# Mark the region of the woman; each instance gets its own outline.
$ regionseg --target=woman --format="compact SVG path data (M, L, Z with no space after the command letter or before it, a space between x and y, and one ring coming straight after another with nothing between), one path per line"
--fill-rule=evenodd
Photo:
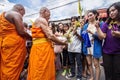
M82 77L87 78L87 75L89 75L89 72L87 68L88 68L86 57L83 53L82 51ZM85 23L85 19L80 19L80 26L83 30L83 27ZM82 32L82 31L81 30L81 32ZM83 46L83 43L82 44Z
M62 66L62 56L61 56L64 46L59 44L54 44L54 51L56 54L56 68L57 72L59 72ZM63 35L63 23L59 23L57 29L57 31L55 31L55 36L61 41L66 41L66 39Z
M54 51L56 54L56 70L59 71L61 69L62 65L61 66L62 62L62 58L61 54L63 50L63 45L55 44L54 45ZM63 23L58 23L57 29L54 34L55 34L55 35L59 40L64 41L65 41L64 37L63 36Z
M68 49L66 45L63 49L62 53L63 57L63 70L62 75L64 76L68 73L70 72L69 65L70 67L69 55L68 54L68 50L66 49ZM65 23L63 29L64 33L63 31L63 35L64 37L66 33L67 34L68 29L69 31L69 26L66 22L66 25Z
M104 25L103 24L102 31L99 27L98 21L97 23L96 21L96 26L98 35L100 39L104 39L103 50L103 62L105 73L106 80L120 80L120 2L117 2L113 4L108 8L107 13L108 11L108 19Z
M95 74L96 72L95 76L95 80L99 80L100 78L100 71L99 58L101 57L102 49L101 51L102 45L102 41L98 39L96 32L95 23L97 19L98 15L97 11L95 10L90 10L87 15L88 17L88 23L85 24L83 28L82 34L83 40L83 52L86 56L87 61L88 65L88 68L90 72L90 79L88 80L93 80L94 77L93 74L92 60L93 60L95 68ZM102 25L102 23L99 24Z

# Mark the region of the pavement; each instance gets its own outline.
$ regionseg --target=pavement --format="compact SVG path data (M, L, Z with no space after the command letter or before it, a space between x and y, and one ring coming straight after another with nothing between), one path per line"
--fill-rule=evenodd
M61 75L62 71L61 69L56 76L56 80L69 80L65 78L66 77ZM104 69L101 65L100 67L101 71L100 78L100 80L105 80ZM89 75L87 78L83 78L82 76L82 80L88 80L89 79ZM76 80L75 76L74 78L70 79L71 80ZM94 72L94 74L95 74L95 73ZM94 77L95 77L95 76L94 75Z

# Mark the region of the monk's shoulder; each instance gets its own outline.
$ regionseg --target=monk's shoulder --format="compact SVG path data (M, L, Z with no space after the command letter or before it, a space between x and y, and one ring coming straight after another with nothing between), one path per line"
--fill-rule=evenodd
M5 13L7 15L5 16L17 17L23 17L17 12L13 11L9 11Z
M36 21L42 23L47 23L46 19L41 17L39 19L38 17Z
M41 24L47 24L47 23L46 19L45 19L41 17L39 19L38 17L35 21L35 24L38 24L36 25Z
M21 15L17 12L13 11L9 11L5 13L5 14L6 19L10 20L8 19L17 20L22 20L22 15Z
M14 21L12 20L17 19L22 19L21 15L14 11L8 11L6 12L5 12L4 16L9 22L14 23Z

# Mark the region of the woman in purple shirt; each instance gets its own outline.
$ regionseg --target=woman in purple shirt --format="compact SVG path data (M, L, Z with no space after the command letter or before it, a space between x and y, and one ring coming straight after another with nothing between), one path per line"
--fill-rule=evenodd
M100 39L104 39L103 50L103 61L105 73L106 80L120 80L120 2L117 2L113 4L108 8L107 12L108 14L108 19L104 25L103 24L102 31L100 28L98 22L96 22L96 26L98 35Z

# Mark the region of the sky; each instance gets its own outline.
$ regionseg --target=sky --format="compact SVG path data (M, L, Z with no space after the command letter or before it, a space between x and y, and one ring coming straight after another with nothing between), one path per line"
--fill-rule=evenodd
M78 13L78 0L0 0L0 12L5 10L9 10L14 4L19 4L17 3L24 5L26 10L26 13L24 17L25 19L25 21L29 21L31 19L33 20L38 17L38 13L41 7L46 7L50 9L51 13L51 19L49 20L58 20L68 18L72 16L76 16L80 15ZM112 4L112 3L120 1L120 0L81 0L81 2L80 2L83 9L83 15L85 11L93 9L97 9L106 8ZM4 6L1 5L5 4L4 5Z

